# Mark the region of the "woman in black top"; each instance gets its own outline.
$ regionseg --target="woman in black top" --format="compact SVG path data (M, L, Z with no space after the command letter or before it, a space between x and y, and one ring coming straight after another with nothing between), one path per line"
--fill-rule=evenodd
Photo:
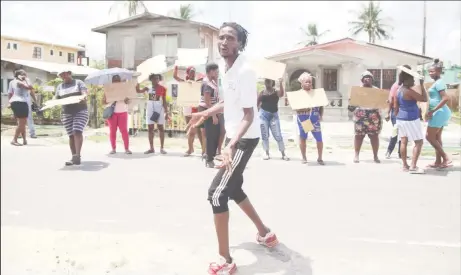
M284 95L283 80L279 79L280 86L280 90L278 91L274 88L275 84L275 81L270 79L265 79L265 90L261 91L258 97L258 106L260 114L262 144L265 153L264 158L266 160L270 159L269 150L269 128L274 138L277 142L279 150L282 154L282 160L289 160L285 153L285 148L283 139L280 127L280 122L278 114L278 104L279 98Z

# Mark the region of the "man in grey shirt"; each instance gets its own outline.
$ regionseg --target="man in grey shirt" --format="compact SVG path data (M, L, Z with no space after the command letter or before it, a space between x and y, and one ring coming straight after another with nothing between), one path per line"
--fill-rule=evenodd
M37 138L36 134L35 133L35 127L33 118L32 107L31 109L32 103L31 97L28 93L27 95L27 101L29 108L29 112L27 120L27 125L29 130L30 138Z

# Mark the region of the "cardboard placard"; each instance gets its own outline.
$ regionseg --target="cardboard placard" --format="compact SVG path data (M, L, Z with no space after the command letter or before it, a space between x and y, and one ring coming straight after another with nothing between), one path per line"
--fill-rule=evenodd
M198 106L200 100L201 94L201 83L199 82L191 82L187 81L189 82L179 82L178 86L177 101L176 100L177 105L185 107L194 107Z
M49 100L45 102L43 107L39 110L45 110L53 107L58 106L73 104L79 103L86 95L81 95L77 96L73 96L60 99L55 99Z
M415 80L424 79L424 76L421 75L417 72L407 68L403 66L397 66L398 69L408 74L409 74L415 78Z
M314 127L310 119L308 119L306 120L301 122L301 125L305 133L312 132L310 131L314 130Z
M140 73L140 74L137 78L138 83L141 83L147 80L148 80L149 75L153 73L160 73L166 70L166 59L165 55L158 55L153 57L146 60L136 67L136 71Z
M349 105L361 107L365 108L382 109L388 109L388 103L387 101L389 97L389 91L383 89L363 87L353 86L351 89Z
M251 61L252 68L254 69L256 73L259 78L265 78L270 79L276 81L279 79L284 77L285 72L286 68L286 64L266 59L262 58L264 59L256 59Z
M325 92L323 88L315 89L310 91L300 90L299 91L287 92L288 101L292 110L297 110L310 108L317 107L323 107L328 105L328 99Z
M208 48L193 49L179 48L178 47L177 54L177 58L178 58L175 63L176 66L184 66L184 67L200 65L206 64L208 60L208 55L209 51Z
M122 101L126 98L135 98L137 97L136 88L136 82L134 81L127 81L125 82L111 83L104 85L104 92L106 99L107 102L111 102Z

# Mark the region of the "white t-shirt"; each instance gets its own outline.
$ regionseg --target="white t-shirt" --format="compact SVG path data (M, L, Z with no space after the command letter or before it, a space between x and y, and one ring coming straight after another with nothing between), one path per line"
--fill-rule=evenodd
M254 112L254 118L252 123L247 131L242 138L252 139L260 137L260 126L257 105L257 78L256 73L251 67L250 63L245 56L239 55L230 69L226 73L225 68L225 62L223 59L219 65L219 69L221 76L222 91L220 94L220 99L224 101L224 116L226 135L229 138L234 137L237 133L240 124L243 118L244 114L243 108L253 108Z

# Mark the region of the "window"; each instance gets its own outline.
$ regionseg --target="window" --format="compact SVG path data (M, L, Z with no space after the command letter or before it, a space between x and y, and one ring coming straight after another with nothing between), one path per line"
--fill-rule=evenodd
M382 73L383 78L382 83L382 89L387 89L389 90L396 81L397 75L396 77L397 71L396 69L384 69Z
M381 88L381 69L368 69L369 72L372 73L374 79L373 84L375 86L379 88Z
M18 44L14 42L8 42L6 48L8 50L18 50Z
M153 47L153 56L160 55L164 55L167 57L176 57L177 55L178 41L178 36L175 34L168 34L164 35L154 35L153 40L154 38Z
M336 69L323 69L323 78L322 76L323 83L323 87L325 91L337 91L338 89L337 83L338 77L338 70Z
M33 51L33 58L38 59L42 59L42 48L38 46L34 46Z
M62 51L59 51L59 56L62 57Z
M50 55L53 56L54 55L54 51L52 50L50 50Z
M74 53L68 53L68 63L75 63L75 57Z

